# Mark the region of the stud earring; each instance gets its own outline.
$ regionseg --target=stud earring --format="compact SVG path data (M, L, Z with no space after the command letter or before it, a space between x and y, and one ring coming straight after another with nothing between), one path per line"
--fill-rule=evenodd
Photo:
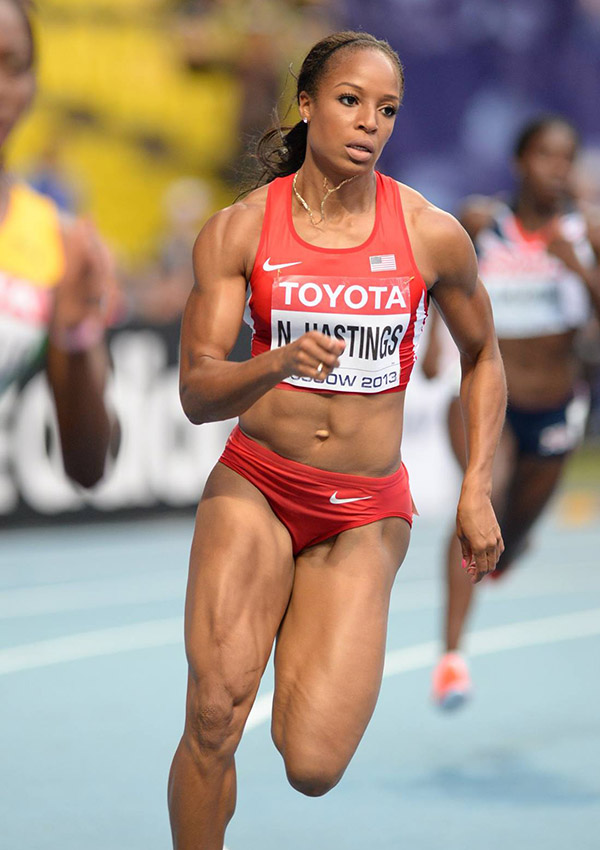
M308 123L308 119L305 117L301 120L303 120L303 123L307 124Z

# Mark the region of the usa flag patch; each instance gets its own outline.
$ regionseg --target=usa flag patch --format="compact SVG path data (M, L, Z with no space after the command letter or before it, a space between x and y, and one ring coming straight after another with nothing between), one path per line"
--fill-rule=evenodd
M387 255L373 256L369 257L370 267L371 272L396 271L396 259L394 254Z

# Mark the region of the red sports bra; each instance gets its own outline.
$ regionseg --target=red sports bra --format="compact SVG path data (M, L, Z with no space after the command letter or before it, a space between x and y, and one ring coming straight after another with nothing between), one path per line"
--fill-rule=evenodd
M244 319L252 330L252 356L286 345L311 329L347 342L339 366L323 381L297 376L286 378L277 388L332 392L373 393L405 390L416 358L417 345L426 320L428 300L426 286L415 263L407 234L398 184L393 179L376 172L376 212L374 230L362 245L350 248L323 248L304 241L296 232L292 218L292 175L276 179L269 185L261 236L249 286Z

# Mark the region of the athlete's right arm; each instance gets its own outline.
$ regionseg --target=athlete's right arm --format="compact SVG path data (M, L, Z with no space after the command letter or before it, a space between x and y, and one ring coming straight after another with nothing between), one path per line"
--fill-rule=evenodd
M258 205L240 203L216 213L207 223L196 241L193 254L195 282L184 312L182 327L180 369L180 398L185 414L195 424L232 418L241 415L266 393L288 376L297 375L323 379L339 364L338 358L344 345L316 331L310 332L284 347L265 352L242 363L227 361L227 357L234 345L241 327L246 295L246 283L251 273L262 221L262 211Z

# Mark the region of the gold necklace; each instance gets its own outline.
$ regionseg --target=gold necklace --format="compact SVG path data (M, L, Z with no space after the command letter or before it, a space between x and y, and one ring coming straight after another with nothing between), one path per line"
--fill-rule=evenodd
M294 176L292 185L293 191L298 200L308 214L310 221L313 226L317 227L325 221L324 210L324 206L326 201L331 194L337 191L344 185L354 179L358 175L345 179L337 187L327 188L327 179L325 176L323 183L323 188L326 193L323 198L320 205L320 217L319 221L315 221L313 211L297 189L296 182L297 184L298 171Z

